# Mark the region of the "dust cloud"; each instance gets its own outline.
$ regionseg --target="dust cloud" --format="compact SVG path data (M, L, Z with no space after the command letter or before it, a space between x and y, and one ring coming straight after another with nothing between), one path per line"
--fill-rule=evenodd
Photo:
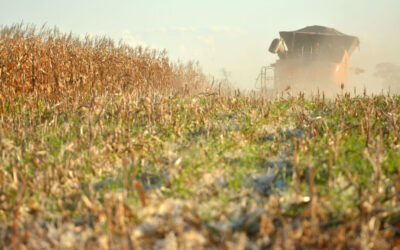
M359 37L360 41L360 47L354 51L350 59L350 67L349 82L347 89L350 93L355 90L359 93L363 92L364 88L368 94L400 94L400 49L398 45L400 44L400 33L394 31L389 29L387 31L379 33L375 30L368 30L366 27L363 31L357 32L357 30L353 31L354 35Z
M297 81L289 90L286 85L276 87L280 91L285 91L295 93L304 92L308 95L317 93L318 91L327 93L328 96L333 96L339 93L348 92L358 94L364 93L364 91L368 94L400 94L400 49L397 44L400 44L400 33L393 32L383 37L364 30L358 34L356 30L348 33L359 37L360 43L357 49L353 52L349 59L349 64L348 81L343 87L340 83L335 85L329 84L325 84L322 80L318 80L321 73L319 70L319 65L315 65L308 67L305 73L315 75L313 81Z

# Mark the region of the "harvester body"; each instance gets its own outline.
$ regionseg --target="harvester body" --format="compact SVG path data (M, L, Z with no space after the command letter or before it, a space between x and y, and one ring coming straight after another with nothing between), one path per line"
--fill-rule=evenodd
M274 69L274 86L277 90L290 89L297 91L306 91L319 89L324 91L328 91L339 88L348 83L349 65L349 59L351 54L359 46L359 41L358 37L346 35L334 29L321 26L308 26L308 27L295 31L288 32L284 31L280 32L280 38L274 39L271 44L269 50L270 52L278 55L279 59L272 65Z

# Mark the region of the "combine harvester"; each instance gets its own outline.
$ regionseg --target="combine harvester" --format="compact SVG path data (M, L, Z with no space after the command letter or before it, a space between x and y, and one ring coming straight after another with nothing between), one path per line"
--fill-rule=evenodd
M269 48L269 52L277 54L279 58L276 62L269 67L273 72L273 84L275 91L281 92L290 89L292 93L304 92L309 93L316 93L318 90L323 91L329 95L336 93L348 83L349 67L349 59L351 54L359 45L359 40L357 37L344 34L332 28L320 26L309 26L299 30L287 32L287 31L280 32L280 38L274 39ZM269 68L264 68L264 76L266 69Z

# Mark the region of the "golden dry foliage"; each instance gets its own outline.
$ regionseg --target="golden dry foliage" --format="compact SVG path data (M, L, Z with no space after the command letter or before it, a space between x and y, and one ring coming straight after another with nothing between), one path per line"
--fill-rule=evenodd
M38 30L32 25L20 24L0 27L0 93L29 92L37 92L43 95L55 95L67 92L72 93L86 91L92 89L112 91L116 90L139 89L145 91L149 89L182 89L186 87L197 90L205 81L205 77L200 71L197 64L189 63L185 65L179 64L172 64L164 51L160 51L139 47L133 48L120 42L117 46L111 39L104 37L92 38L88 35L81 39L74 35L60 32L57 28L51 29L44 27Z

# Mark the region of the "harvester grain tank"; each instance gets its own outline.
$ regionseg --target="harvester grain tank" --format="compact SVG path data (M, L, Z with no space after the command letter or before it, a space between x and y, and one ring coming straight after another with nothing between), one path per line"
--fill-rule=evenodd
M340 87L347 84L349 72L349 60L350 56L359 45L359 40L357 37L344 34L332 28L320 26L309 26L302 29L294 31L283 31L279 32L280 38L274 39L269 48L270 52L278 55L279 59L272 65L274 70L274 86L277 90L290 89L297 91L306 91L319 89L325 91L340 89Z

